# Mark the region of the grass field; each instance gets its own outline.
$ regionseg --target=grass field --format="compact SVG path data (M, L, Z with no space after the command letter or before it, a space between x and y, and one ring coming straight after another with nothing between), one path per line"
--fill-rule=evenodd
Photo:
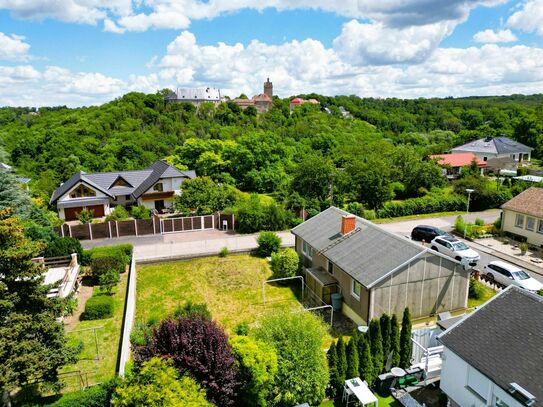
M210 257L138 266L137 277L137 295L136 318L137 322L146 322L150 319L160 320L188 301L199 303L206 303L214 319L220 322L227 330L231 330L238 323L244 321L254 326L266 313L284 309L293 310L302 309L297 297L297 290L292 288L299 286L299 283L293 282L287 286L265 285L266 302L264 305L262 294L262 283L271 277L272 272L266 259L244 254L242 255L231 255L224 258Z
M122 273L119 285L113 290L114 306L114 314L112 318L88 321L80 321L66 334L70 344L74 344L83 343L83 349L79 356L79 360L76 364L65 366L61 372L69 372L76 371L89 372L88 378L89 384L102 382L114 376L116 368L121 332L128 273ZM65 379L66 385L64 392L78 390L80 385L78 378L74 377ZM96 349L96 344L94 333L96 332L98 347L98 356ZM103 327L95 331L87 328ZM97 290L98 286L93 288Z
M481 286L483 291L483 295L480 299L468 298L468 308L472 308L481 305L490 299L495 295L498 293L491 288L481 283L480 284Z

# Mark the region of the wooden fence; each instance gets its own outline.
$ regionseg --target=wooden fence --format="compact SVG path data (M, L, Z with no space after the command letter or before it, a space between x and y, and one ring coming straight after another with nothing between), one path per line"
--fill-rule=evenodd
M164 218L153 216L149 219L137 219L121 221L113 221L80 225L71 225L66 223L59 227L55 228L56 232L63 237L73 237L82 240L90 240L108 238L115 238L129 236L140 236L214 229L229 230L234 230L234 216L217 213L212 215L186 217Z

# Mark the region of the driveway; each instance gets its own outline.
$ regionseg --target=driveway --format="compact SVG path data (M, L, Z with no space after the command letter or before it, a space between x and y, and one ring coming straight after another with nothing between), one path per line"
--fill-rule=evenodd
M136 237L134 236L110 239L100 239L82 242L83 248L91 248L97 246L115 245L122 243L131 243L134 247L134 257L139 262L156 261L218 254L221 249L225 247L231 252L246 252L258 248L257 241L258 234L250 234L244 235L212 229L208 230ZM294 236L288 231L276 233L281 237L283 246L294 246Z

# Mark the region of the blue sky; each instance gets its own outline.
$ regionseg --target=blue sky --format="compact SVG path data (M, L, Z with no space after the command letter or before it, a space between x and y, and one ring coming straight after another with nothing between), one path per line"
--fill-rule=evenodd
M263 81L269 76L278 95L285 97L298 93L349 94L377 97L433 97L543 92L543 0L341 0L207 0L112 0L45 2L38 0L0 1L0 105L64 105L75 106L103 103L130 91L154 92L162 88L216 86L231 96L260 93Z

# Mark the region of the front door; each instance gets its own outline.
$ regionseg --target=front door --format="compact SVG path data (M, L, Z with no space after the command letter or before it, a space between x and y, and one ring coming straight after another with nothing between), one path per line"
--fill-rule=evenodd
M164 200L156 200L154 201L155 205L155 209L161 214L165 207L164 203Z

